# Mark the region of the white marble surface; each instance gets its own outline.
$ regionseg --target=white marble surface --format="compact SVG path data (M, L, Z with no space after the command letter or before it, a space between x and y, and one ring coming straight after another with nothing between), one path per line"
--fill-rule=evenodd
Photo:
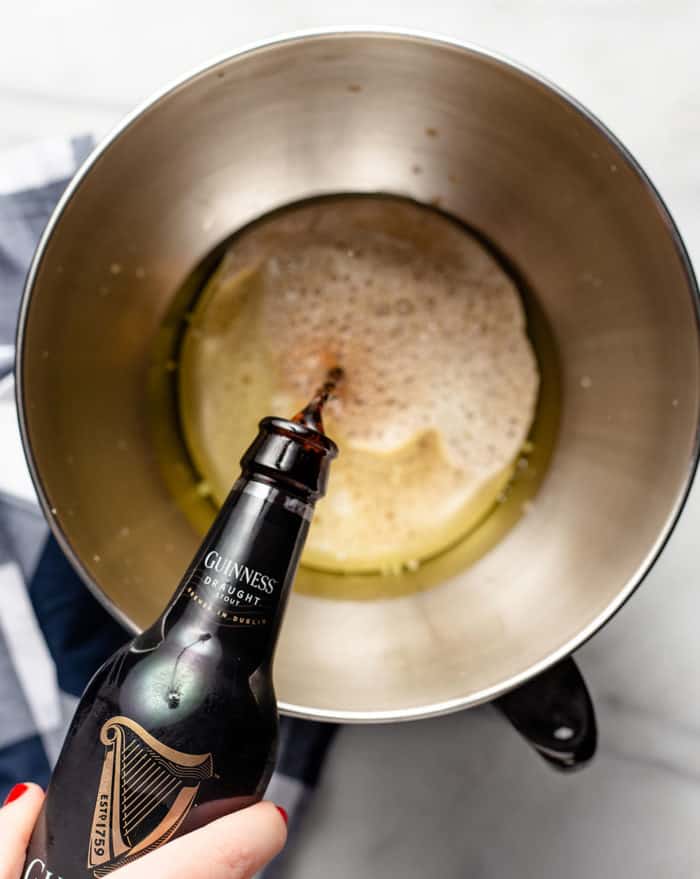
M696 487L673 538L647 582L615 620L578 654L598 708L601 737L599 756L593 768L573 777L560 777L547 770L489 708L414 724L344 729L340 736L292 856L291 879L442 876L476 879L579 879L621 877L692 879L700 874L700 705L697 668L700 658L697 630L700 569L700 487ZM4 7L0 59L0 148L52 135L105 130L148 93L212 55L289 29L336 24L384 24L425 29L493 47L548 75L594 110L635 153L661 190L679 224L695 263L700 263L700 59L700 4L691 0L497 0L487 2L356 0L350 7L335 0L246 4L209 0L191 4L136 0L26 0Z

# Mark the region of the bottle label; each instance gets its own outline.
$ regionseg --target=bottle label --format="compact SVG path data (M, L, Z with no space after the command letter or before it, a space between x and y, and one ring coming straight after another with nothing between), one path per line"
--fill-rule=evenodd
M194 755L177 751L163 744L134 721L120 715L109 720L102 727L99 740L106 746L92 820L87 863L87 867L97 879L122 866L168 841L180 827L193 805L202 781L212 777L214 771L211 753Z
M219 626L252 628L268 625L274 618L287 581L293 574L299 549L309 522L302 510L288 508L288 504L281 503L282 493L266 487L264 496L256 486L254 492L244 491L236 502L236 513L209 542L184 585L184 596L215 617Z
M221 624L231 626L255 626L266 625L277 604L280 583L278 579L251 566L224 556L216 550L210 550L204 557L202 564L195 570L185 588L185 594L202 607L216 615Z

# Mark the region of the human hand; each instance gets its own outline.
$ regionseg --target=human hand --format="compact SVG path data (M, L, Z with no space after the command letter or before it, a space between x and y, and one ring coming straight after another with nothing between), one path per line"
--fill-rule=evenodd
M282 811L269 802L264 802L219 819L171 842L110 875L117 879L151 879L155 876L164 879L249 879L281 850L286 840L286 820ZM0 879L24 879L22 873L28 842L42 806L44 795L40 787L30 784L15 786L0 812ZM26 879L44 879L45 874L40 874Z

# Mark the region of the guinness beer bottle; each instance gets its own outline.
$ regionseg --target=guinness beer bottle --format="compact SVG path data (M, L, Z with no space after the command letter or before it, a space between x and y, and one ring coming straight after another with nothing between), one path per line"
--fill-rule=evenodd
M153 625L111 657L92 678L80 702L48 788L45 803L29 845L22 879L99 879L179 835L261 799L274 768L278 721L271 671L273 654L287 598L302 550L316 500L324 494L330 464L338 449L322 432L321 409L339 374L335 370L310 404L294 419L264 418L257 437L241 459L242 472L165 611Z

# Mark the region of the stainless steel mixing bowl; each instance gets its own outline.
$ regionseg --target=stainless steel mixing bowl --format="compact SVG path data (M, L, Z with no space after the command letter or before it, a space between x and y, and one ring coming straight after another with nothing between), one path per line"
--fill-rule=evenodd
M271 209L308 196L341 192L391 192L440 203L495 242L534 291L553 329L561 363L562 403L558 440L549 471L531 511L481 561L430 590L391 600L352 602L293 595L276 662L276 682L283 709L303 716L363 721L420 717L470 706L504 693L568 654L605 623L637 586L669 534L686 494L696 459L700 394L697 291L678 233L654 189L624 148L587 112L551 85L512 64L476 49L404 33L344 32L305 35L242 51L207 67L146 104L97 150L67 191L39 247L27 286L21 321L18 368L22 431L39 494L54 531L85 579L113 612L135 629L147 624L165 603L195 549L197 537L164 485L153 448L147 388L149 363L174 291L196 262L229 233Z

